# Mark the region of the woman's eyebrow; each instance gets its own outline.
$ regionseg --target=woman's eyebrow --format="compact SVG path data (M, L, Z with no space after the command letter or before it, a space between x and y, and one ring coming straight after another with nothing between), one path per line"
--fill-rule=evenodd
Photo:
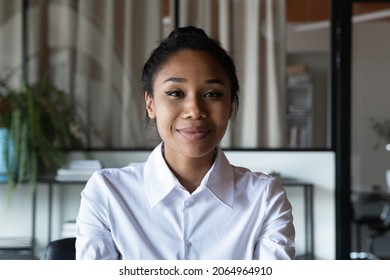
M188 81L184 78L176 77L171 77L167 79L162 83L171 82L173 82L184 83Z
M171 77L167 79L162 83L171 82L183 83L187 82L187 79L178 77ZM204 83L209 84L218 84L225 85L225 84L222 80L218 79L209 79L204 81L206 82Z
M218 79L210 79L205 81L207 85L208 84L218 84L225 85L225 84L222 80Z

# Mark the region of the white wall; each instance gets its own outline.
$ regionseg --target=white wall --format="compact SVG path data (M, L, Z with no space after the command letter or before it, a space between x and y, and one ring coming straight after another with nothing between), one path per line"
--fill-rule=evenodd
M263 171L269 173L273 171L279 172L284 176L297 178L314 184L314 230L315 252L316 259L335 259L335 216L334 191L335 187L334 176L334 154L330 152L285 152L243 151L228 151L227 155L232 164L245 166L255 171ZM0 237L29 236L31 232L31 200L26 188L18 190L14 195L14 199L7 208L5 186L1 186L0 191ZM66 220L75 219L79 208L81 185L56 185L53 189L53 210L52 239L60 238L61 223ZM41 184L38 189L37 204L37 226L36 230L37 242L37 256L41 256L42 252L48 241L48 190L47 185ZM117 152L113 153L105 152L93 153L92 156L102 160L106 167L120 167L132 162L137 162L145 160L149 154L148 150L143 152ZM289 189L288 194L293 206L294 215L297 232L297 248L298 254L304 251L303 197L300 191ZM73 153L70 158L83 158L83 154Z
M304 30L298 29L303 26L311 26L313 25L297 24L289 24L287 28L287 51L293 53L298 52L329 52L330 48L330 33L328 25L325 22L324 25L317 28Z
M352 54L352 131L352 177L353 189L357 191L367 191L371 190L373 185L378 185L384 190L388 189L385 179L385 171L390 168L390 152L385 152L384 145L377 149L373 149L378 139L371 129L369 119L371 117L390 118L390 81L389 77L390 69L390 22L369 22L353 25Z

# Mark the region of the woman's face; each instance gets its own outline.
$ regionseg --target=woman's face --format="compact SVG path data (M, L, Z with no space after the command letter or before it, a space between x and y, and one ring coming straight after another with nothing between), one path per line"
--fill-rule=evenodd
M222 67L214 57L203 51L183 50L172 56L157 74L153 87L154 93L152 97L145 93L146 106L149 117L156 120L158 132L164 142L165 156L182 156L195 158L209 155L220 142L226 130L233 108L231 100L231 82Z

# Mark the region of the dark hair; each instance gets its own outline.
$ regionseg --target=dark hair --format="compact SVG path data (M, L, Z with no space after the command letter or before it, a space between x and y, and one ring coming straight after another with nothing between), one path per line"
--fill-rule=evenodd
M172 55L176 54L179 51L187 49L203 51L207 52L216 58L223 67L231 81L231 92L232 96L231 100L235 105L235 109L238 110L239 100L238 96L239 88L238 79L236 73L236 68L232 59L228 53L221 46L220 42L209 37L202 29L191 26L174 29L167 38L161 41L159 46L153 51L144 66L142 74L143 91L153 96L153 87L155 76L161 69Z

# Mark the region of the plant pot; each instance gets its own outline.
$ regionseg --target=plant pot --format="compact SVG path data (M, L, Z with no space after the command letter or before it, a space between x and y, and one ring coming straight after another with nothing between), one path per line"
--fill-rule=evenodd
M8 150L8 157L12 162L12 173L15 177L16 163L13 153L13 144L9 136L8 129L4 128L0 128L0 182L5 184L8 180L8 171L6 155L6 151Z

